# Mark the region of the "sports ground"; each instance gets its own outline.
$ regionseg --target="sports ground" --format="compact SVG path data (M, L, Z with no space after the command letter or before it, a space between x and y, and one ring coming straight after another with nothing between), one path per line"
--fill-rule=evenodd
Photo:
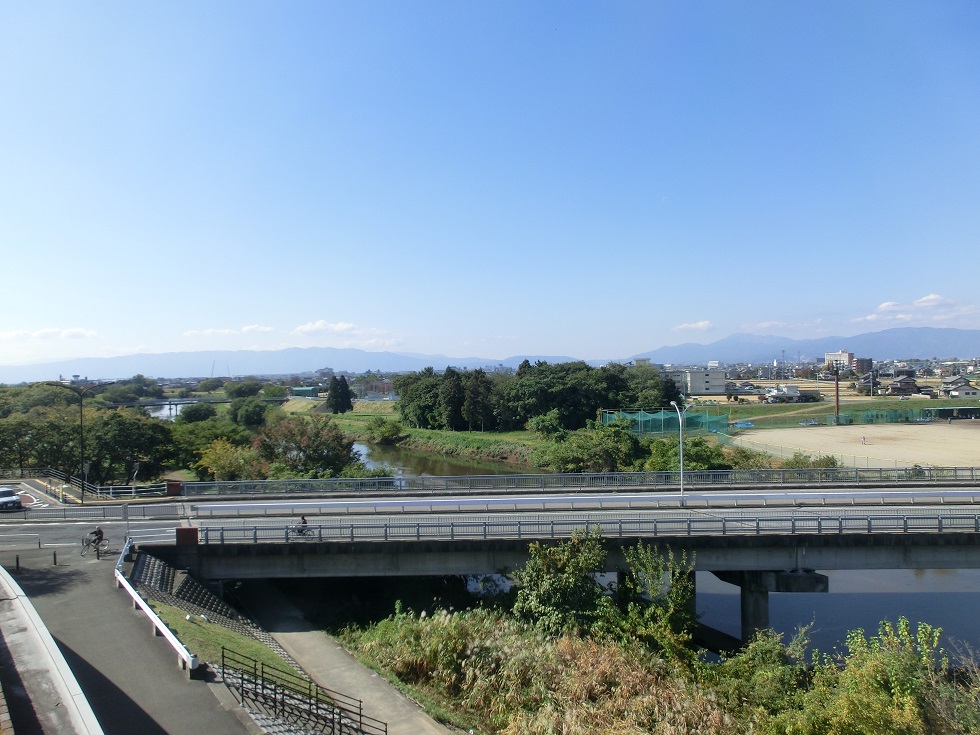
M941 467L980 467L980 420L959 419L951 422L939 421L924 423L878 424L833 426L819 426L779 429L755 429L740 433L735 443L744 447L787 458L797 452L813 456L834 455L843 466L860 467L906 467L914 465Z

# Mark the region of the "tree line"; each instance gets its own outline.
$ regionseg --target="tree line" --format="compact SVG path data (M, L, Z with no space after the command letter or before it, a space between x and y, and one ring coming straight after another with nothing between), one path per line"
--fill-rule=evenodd
M682 398L674 381L651 366L605 365L597 368L580 361L554 364L524 360L514 374L488 373L481 369L463 370L448 367L439 374L431 366L421 371L397 376L393 382L399 401L398 408L402 420L412 428L458 431L508 431L525 429L531 421L552 423L556 430L569 431L581 429L596 418L600 408L620 408L657 409Z
M259 479L361 476L368 473L348 437L331 421L329 414L352 410L350 388L344 378L333 378L323 412L309 418L287 415L280 404L287 394L283 386L251 380L212 383L204 388L222 390L231 403L219 409L215 404L203 402L183 406L175 421L156 419L141 407L109 407L144 397L161 398L157 385L139 375L128 381L86 387L80 416L78 395L50 384L0 388L0 468L51 467L88 480L95 485L127 484L136 478L157 478L170 469L192 469L200 479Z

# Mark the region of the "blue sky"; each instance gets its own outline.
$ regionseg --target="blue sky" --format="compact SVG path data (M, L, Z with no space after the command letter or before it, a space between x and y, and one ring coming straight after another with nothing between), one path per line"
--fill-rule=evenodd
M980 5L972 2L247 2L0 2L0 229L5 295L0 317L0 365L147 352L323 346L494 358L530 353L617 360L667 344L714 341L739 331L799 338L854 334L897 326L978 327L977 260L980 241Z

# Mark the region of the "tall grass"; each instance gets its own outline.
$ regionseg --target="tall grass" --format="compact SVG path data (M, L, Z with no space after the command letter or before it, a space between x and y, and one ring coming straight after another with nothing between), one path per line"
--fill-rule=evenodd
M663 733L736 733L732 719L696 686L672 673L669 666L640 648L577 638L551 639L497 611L479 609L462 612L438 611L430 616L401 612L366 630L345 630L344 641L377 666L411 686L417 697L439 701L444 709L455 712L454 725L484 733L539 735L558 733L569 735Z

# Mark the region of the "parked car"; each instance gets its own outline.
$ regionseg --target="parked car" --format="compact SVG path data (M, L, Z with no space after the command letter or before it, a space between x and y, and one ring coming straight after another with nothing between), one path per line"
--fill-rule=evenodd
M22 504L19 495L15 493L13 489L4 487L5 488L0 488L0 510L11 510L16 511L22 509Z

